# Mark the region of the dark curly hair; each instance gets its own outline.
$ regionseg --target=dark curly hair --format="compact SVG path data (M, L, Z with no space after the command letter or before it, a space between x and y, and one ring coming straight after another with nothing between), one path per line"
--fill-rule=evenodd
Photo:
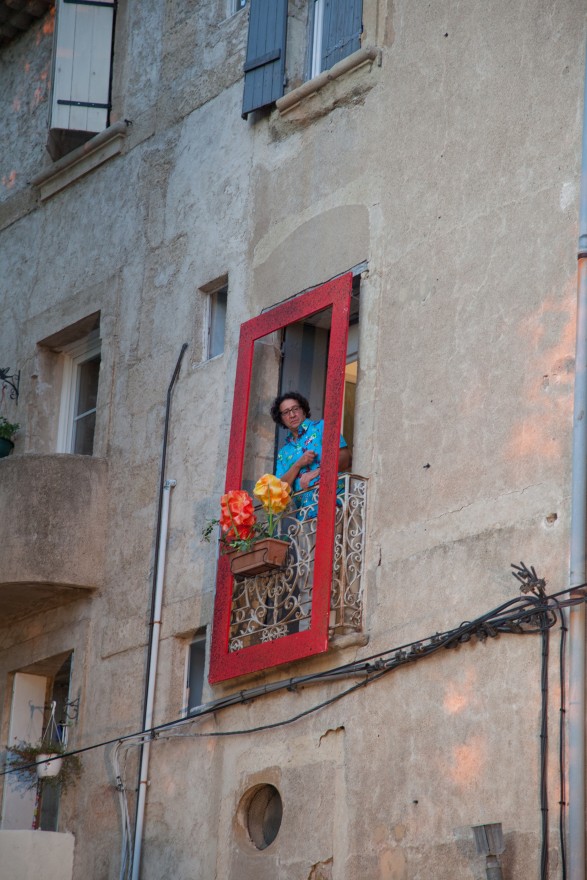
M303 410L305 414L305 418L310 418L311 416L310 406L308 400L298 392L293 391L291 392L284 393L275 398L270 409L270 414L273 421L279 426L286 427L283 423L281 416L280 409L281 403L285 400L294 399Z

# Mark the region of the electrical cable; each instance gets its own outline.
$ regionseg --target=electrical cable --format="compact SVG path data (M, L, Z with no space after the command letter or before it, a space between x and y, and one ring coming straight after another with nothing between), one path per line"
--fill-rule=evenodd
M540 860L541 870L541 880L548 880L548 791L547 787L548 779L547 774L548 766L548 667L550 626L545 625L541 633L542 652L541 663L541 721L540 744L540 798L541 820L541 856Z
M121 848L122 852L119 880L128 880L132 864L132 830L124 780L124 770L120 764L119 754L123 744L118 743L114 751L113 760L116 782L116 786L119 797L119 801L121 814L122 840L122 844ZM125 767L126 765L126 754L125 756Z
M555 606L562 608L586 602L587 596L577 595L577 591L587 583L563 590L541 599L535 596L512 599L472 621L466 621L454 629L374 654L359 661L341 665L325 672L313 673L242 691L203 705L187 718L174 719L145 730L122 735L65 752L64 757L131 740L155 739L160 732L192 724L202 718L220 711L284 689L294 691L303 686L349 675L364 674L365 680L341 693L341 697L378 679L379 675L369 675L383 670L387 672L432 654L443 648L451 649L469 641L474 635L480 642L500 634L530 634L542 631L538 618L542 612L548 615L549 627L553 626L557 619L549 602L571 592L576 595L562 602L557 601ZM303 713L271 724L235 731L211 731L199 735L208 736L254 733L288 724L312 712L308 710ZM7 768L0 772L0 777L37 766L33 763ZM316 711L330 704L330 700L317 704L312 711ZM517 609L505 615L504 611L516 605Z
M559 789L560 793L559 804L559 835L561 859L561 880L566 880L567 875L565 821L566 793L565 762L566 758L565 720L566 708L565 652L568 629L567 618L564 609L560 609L561 621L559 652L559 677L560 699L559 724Z
M182 737L222 737L254 734L274 729L296 722L337 702L354 692L378 680L399 667L431 655L442 649L454 649L474 638L483 642L500 634L541 634L542 649L541 682L540 782L541 832L541 880L546 880L548 872L547 723L548 697L548 645L550 629L561 619L561 635L559 656L561 697L559 745L560 804L559 829L561 848L562 880L566 879L566 860L564 830L564 759L565 755L564 732L564 653L567 627L564 609L587 601L587 597L578 592L585 584L563 590L549 596L544 592L545 582L538 579L534 571L515 566L521 574L514 575L522 582L522 591L528 595L509 600L472 621L464 621L456 628L377 653L365 658L321 672L296 677L241 691L199 707L187 718L177 719L140 731L64 752L63 756L76 755L110 745L116 745L113 760L121 813L122 837L122 854L119 880L127 880L132 866L131 844L132 832L123 770L120 765L120 752L135 747L141 748L146 741L159 741ZM215 712L285 689L296 692L301 686L324 682L333 682L342 677L347 678L354 675L362 676L360 681L330 697L287 718L263 725L243 729L182 732ZM1 777L35 767L36 762L25 765L13 766L0 771Z

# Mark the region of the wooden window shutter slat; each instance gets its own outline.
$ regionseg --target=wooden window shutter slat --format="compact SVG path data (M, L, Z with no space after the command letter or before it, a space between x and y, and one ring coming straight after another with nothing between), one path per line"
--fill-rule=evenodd
M251 0L249 14L249 27L246 60L244 69L245 75L242 113L243 119L252 111L270 105L283 95L284 86L287 21L287 0Z
M339 61L360 48L360 38L362 31L362 0L325 0L324 7L322 54L322 70L327 70Z
M103 0L99 3L76 2L72 0L58 0L54 55L54 69L50 128L91 132L99 132L107 127L109 118L110 86L114 8L114 0Z

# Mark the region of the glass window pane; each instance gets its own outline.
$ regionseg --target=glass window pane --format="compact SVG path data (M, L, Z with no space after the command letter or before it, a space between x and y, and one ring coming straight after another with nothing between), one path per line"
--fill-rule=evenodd
M205 638L195 640L189 647L188 694L188 715L194 709L201 705L204 678L205 662L205 651L206 643Z
M96 408L99 375L100 363L100 356L99 354L79 365L78 370L78 393L75 412L75 416L85 413Z
M224 349L224 344L227 302L227 289L223 288L215 293L210 295L210 315L209 348L208 357L211 358L223 353Z
M93 455L93 446L96 416L95 410L82 416L75 420L73 428L74 433L73 442L73 452L77 454Z

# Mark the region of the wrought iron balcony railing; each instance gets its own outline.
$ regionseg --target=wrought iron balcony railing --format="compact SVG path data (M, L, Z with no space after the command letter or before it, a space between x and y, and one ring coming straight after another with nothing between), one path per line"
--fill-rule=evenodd
M229 650L236 651L259 643L271 641L309 628L312 605L312 589L317 520L316 513L318 486L308 492L297 493L294 498L305 502L295 512L282 520L280 537L286 538L289 542L286 564L283 568L267 574L234 578ZM362 631L362 586L367 484L366 478L352 474L341 474L339 481L336 515L329 630L331 634L346 634Z

